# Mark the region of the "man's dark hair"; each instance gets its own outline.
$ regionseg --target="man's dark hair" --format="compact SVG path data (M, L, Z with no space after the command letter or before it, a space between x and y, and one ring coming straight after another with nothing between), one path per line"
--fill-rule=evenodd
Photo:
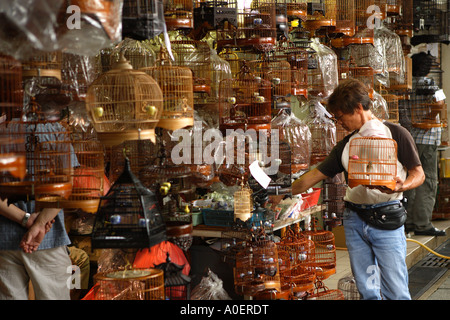
M344 114L352 114L357 107L360 102L365 110L369 110L372 104L368 89L365 84L358 80L354 79L349 79L340 83L335 89L328 99L327 108L330 112L334 114L338 111L342 112Z

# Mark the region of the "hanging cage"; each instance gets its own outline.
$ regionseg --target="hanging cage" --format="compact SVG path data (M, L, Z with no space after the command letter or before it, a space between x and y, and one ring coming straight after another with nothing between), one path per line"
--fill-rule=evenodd
M164 1L164 17L166 25L168 30L189 29L194 28L194 1L190 0L175 0L173 1Z
M0 116L5 115L7 121L20 117L22 111L23 105L22 76L22 67L20 62L12 57L4 55L0 55Z
M130 38L141 40L151 39L159 34L163 33L164 29L163 22L164 24L164 1L160 0L152 0L148 1L136 0L123 0L122 17L122 37L125 38L129 37Z
M96 216L91 239L92 248L147 248L166 240L166 230L155 194L151 191L142 185L138 178L131 171L129 162L126 158L124 169L122 174L114 183L106 195L101 198Z
M143 139L155 139L155 134L154 130L161 116L163 108L163 94L157 82L151 77L142 71L134 70L122 55L118 63L116 63L112 70L106 72L100 75L89 87L86 99L86 104L87 110L92 119L93 125L98 134L98 138L104 145L108 146L117 145L126 140Z
M357 137L351 140L349 150L348 179L348 184L351 189L359 185L376 186L382 186L392 190L396 187L397 165L397 144L395 140L387 138L371 137Z

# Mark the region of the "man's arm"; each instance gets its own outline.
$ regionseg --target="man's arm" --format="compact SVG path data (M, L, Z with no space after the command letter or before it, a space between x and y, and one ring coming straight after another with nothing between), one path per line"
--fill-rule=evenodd
M323 180L327 178L328 177L316 168L315 168L301 176L292 183L292 194L294 195L298 194L303 193L316 184Z
M33 252L37 250L45 235L49 231L48 225L57 215L61 209L57 208L44 208L39 214L33 224L28 230L21 240L20 246L24 252L29 253Z
M417 166L412 169L408 170L408 175L405 181L404 182L397 180L396 191L397 192L403 192L408 190L413 189L421 185L425 180L425 175L422 166Z

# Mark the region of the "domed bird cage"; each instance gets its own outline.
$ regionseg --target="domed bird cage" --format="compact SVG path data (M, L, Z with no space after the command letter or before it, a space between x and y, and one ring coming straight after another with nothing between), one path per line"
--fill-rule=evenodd
M393 94L386 93L382 93L382 96L386 102L387 106L387 110L388 116L387 120L394 123L399 123L399 106L398 99L397 95Z
M329 116L328 116L324 107L317 99L310 99L305 105L309 110L310 114L305 120L306 123L311 133L311 150L310 165L316 164L324 160L328 155L336 144L336 126Z
M133 68L137 70L137 69L154 66L156 59L156 55L148 41L142 41L129 38L125 38L115 46L107 48L101 50L97 57L99 66L97 67L104 73L110 70L117 64L123 55Z
M244 64L240 72L235 79L225 79L221 81L219 89L219 129L224 132L228 129L270 129L270 123L272 119L271 112L271 95L272 87L270 82L252 74L248 66Z
M336 0L323 0L318 2L314 1L308 1L308 13L306 21L303 24L304 28L311 32L312 36L319 28L330 27L334 27L336 24Z
M170 256L168 251L167 256L166 262L160 264L155 266L156 269L164 270L164 283L166 300L190 300L190 288L191 278L181 272L183 271L184 265L178 265L171 261Z
M0 131L2 137L24 140L24 145L16 155L25 156L27 169L25 177L22 179L9 177L0 183L0 194L11 200L26 200L31 199L49 194L53 196L66 198L70 195L72 188L72 184L70 172L73 165L76 165L77 161L73 154L71 147L70 133L61 122L46 119L39 105L38 106L33 97L25 107L26 110L20 119L15 119L6 123Z
M122 174L114 183L106 195L101 198L96 217L92 233L91 242L93 248L147 248L166 240L166 229L155 194L144 186L131 171L128 159L126 159L124 169Z
M315 218L311 224L311 229L300 232L301 235L308 239L312 240L314 243L314 259L308 264L316 274L317 279L322 280L326 279L336 272L336 254L335 239L334 235L331 231L323 230L317 228L317 222Z
M164 274L163 270L155 269L127 269L123 270L101 272L94 275L93 300L165 300Z
M314 282L316 278L316 274L309 265L314 262L315 256L314 254L315 246L313 241L302 236L299 232L299 230L295 230L288 228L285 234L277 244L278 251L284 251L288 253L290 262L290 277L289 281L293 293L308 291L314 288Z
M23 105L22 76L22 67L20 62L12 57L0 54L0 116L6 115L6 121L10 121L14 118L20 117L22 111Z
M234 220L239 219L244 222L251 218L253 211L252 194L252 190L244 185L242 181L240 190L237 190L234 194Z
M278 253L276 244L273 241L265 239L256 239L246 243L236 255L236 266L234 272L234 283L236 293L251 296L265 290L274 289L281 292L280 273L278 269Z
M142 71L134 70L129 62L122 55L120 59L111 70L100 75L89 87L86 99L86 105L88 112L91 116L93 125L98 135L98 139L106 146L110 146L117 145L126 140L145 139L155 139L155 128L160 119L163 108L163 94L157 82L151 77Z
M168 30L189 29L194 28L194 1L190 0L175 0L173 1L164 1L164 17L166 25Z
M173 66L167 54L166 49L161 48L159 59L154 67L140 69L148 74L158 82L163 94L163 104L164 108L157 126L169 130L174 130L193 125L194 119L193 83L192 72L189 68L180 66Z
M192 72L193 82L193 91L196 93L202 93L211 94L211 83L212 79L211 74L210 58L211 54L210 48L207 42L188 39L171 40L171 49L175 60L173 65L190 68Z
M349 148L348 181L349 188L353 188L359 185L374 186L382 186L392 190L396 187L397 165L397 144L395 140L387 138L373 137L357 137L351 140Z
M272 120L271 127L273 129L278 129L279 133L279 140L286 143L290 146L291 161L288 169L285 163L281 163L280 167L280 171L286 174L290 174L286 170L290 169L292 174L297 174L302 171L309 170L311 153L311 133L307 124L298 118L291 112L287 110L283 110Z
M324 285L322 281L318 280L315 285L315 288L312 294L308 294L306 297L306 300L346 300L342 291L338 289L330 289Z
M338 280L338 284L337 289L341 291L343 293L345 300L359 300L362 298L361 297L357 288L355 279L353 275L354 274L348 274Z

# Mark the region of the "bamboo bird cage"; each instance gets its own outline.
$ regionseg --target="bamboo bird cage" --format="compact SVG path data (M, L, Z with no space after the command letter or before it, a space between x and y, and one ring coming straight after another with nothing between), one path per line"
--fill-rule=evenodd
M168 30L189 29L194 27L194 1L190 0L176 0L172 1L164 1L164 17Z
M155 139L155 134L154 130L158 123L163 109L163 95L158 83L151 77L142 71L136 70L125 59L122 55L120 61L116 63L112 70L106 72L100 75L89 87L86 99L86 106L98 135L98 139L106 146L117 145L126 140L143 139Z

